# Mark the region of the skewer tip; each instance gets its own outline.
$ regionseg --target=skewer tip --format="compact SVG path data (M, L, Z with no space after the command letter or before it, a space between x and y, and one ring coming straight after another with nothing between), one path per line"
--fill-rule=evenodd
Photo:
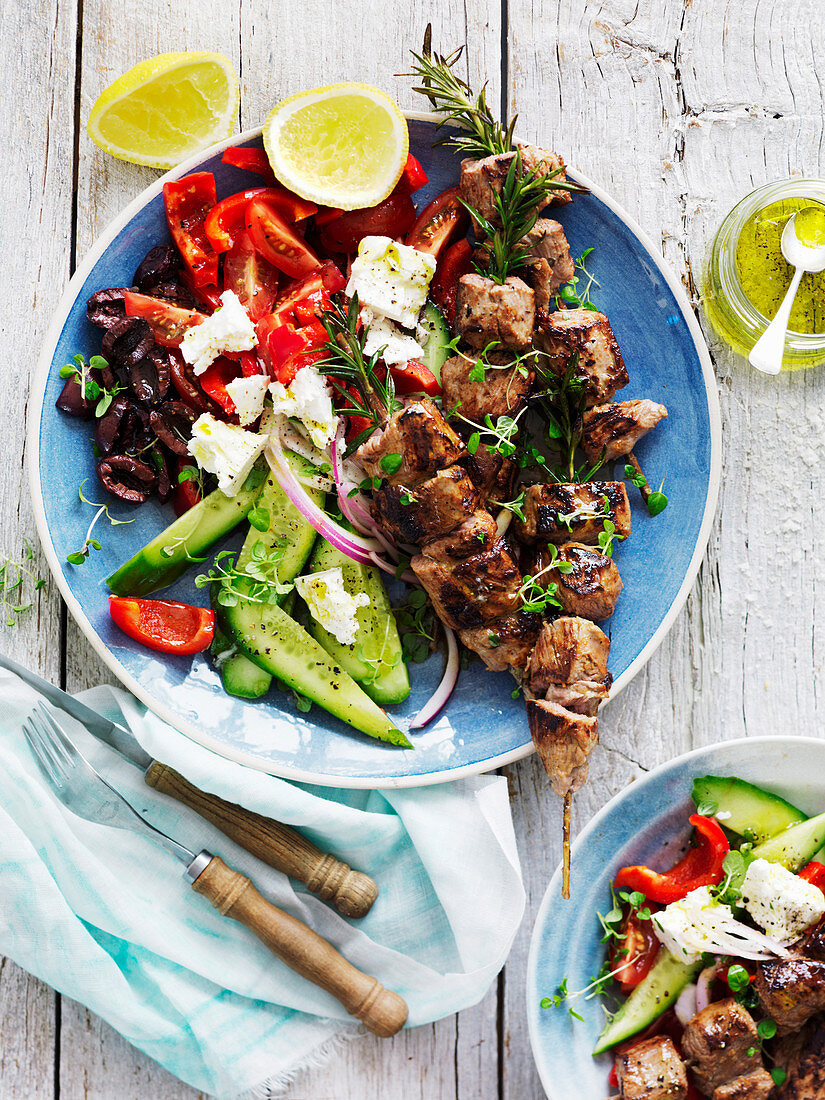
M570 852L571 815L572 803L572 791L568 791L564 799L563 822L563 853L562 876L562 897L567 901L570 896L570 871L571 867Z

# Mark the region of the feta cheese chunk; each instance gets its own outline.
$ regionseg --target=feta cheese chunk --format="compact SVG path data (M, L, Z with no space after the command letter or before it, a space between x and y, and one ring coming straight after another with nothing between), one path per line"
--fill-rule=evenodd
M269 377L261 374L248 377L239 377L226 384L226 389L234 404L242 426L253 423L262 413L270 381Z
M268 435L252 433L239 426L215 419L210 413L203 413L192 426L192 435L188 445L190 453L201 469L217 476L219 489L227 496L234 496L243 485L256 460L266 445Z
M345 293L350 297L357 293L360 306L366 306L409 329L414 329L419 313L426 301L429 286L436 269L435 258L404 244L400 244L385 236L367 236L360 241L357 258L352 263L350 278Z
M225 291L221 296L222 305L202 323L187 329L181 344L181 352L185 361L192 365L195 375L201 375L212 362L224 353L251 350L258 340L255 328L234 291Z
M276 381L272 382L269 388L273 403L273 412L300 419L306 427L315 446L322 449L331 441L335 434L337 423L333 410L331 393L327 382L314 365L310 364L300 369L291 383L286 387Z
M788 870L780 864L757 858L748 866L742 887L742 903L757 925L781 942L787 944L797 939L803 931L821 918L825 912L825 897L819 889Z
M699 961L704 951L713 951L713 941L703 926L713 910L717 911L721 908L720 904L709 892L706 886L694 890L681 900L667 905L665 909L653 915L652 919L657 937L672 955L684 962L690 964ZM728 914L732 916L731 910L726 906Z
M393 321L379 314L374 314L372 310L365 308L360 311L360 320L369 327L364 345L364 352L368 357L380 351L382 360L389 366L405 363L412 359L418 359L424 354L424 350L415 338L407 334Z
M342 567L338 567L295 578L295 586L316 621L342 644L351 644L355 642L358 624L356 614L358 608L369 606L370 600L366 593L349 594L344 587Z

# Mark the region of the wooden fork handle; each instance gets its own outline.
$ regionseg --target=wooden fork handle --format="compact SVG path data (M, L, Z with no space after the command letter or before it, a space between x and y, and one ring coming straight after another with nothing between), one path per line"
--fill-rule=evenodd
M351 868L328 853L323 852L292 827L232 804L216 796L200 790L171 768L154 761L144 775L148 785L176 799L194 810L233 840L269 865L306 885L308 889L326 902L331 902L342 915L352 918L365 917L378 895L378 887L372 878Z
M282 911L264 898L249 879L228 866L218 856L214 856L193 883L193 889L206 897L220 913L245 925L284 963L303 977L327 991L343 1005L347 1012L361 1021L373 1033L381 1037L390 1037L402 1028L408 1016L407 1004L397 993L385 989L376 978L364 974L354 967L328 942L302 922Z

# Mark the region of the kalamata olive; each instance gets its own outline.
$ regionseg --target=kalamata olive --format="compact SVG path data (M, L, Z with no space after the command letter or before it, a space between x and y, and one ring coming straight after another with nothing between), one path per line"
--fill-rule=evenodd
M216 416L222 413L220 406L203 391L198 382L191 365L184 362L179 352L171 348L170 353L171 378L173 387L184 402L198 413L209 412Z
M157 483L157 474L148 464L130 455L110 455L97 463L98 477L106 489L119 498L132 503L143 503L149 498Z
M152 453L152 459L157 469L158 480L157 483L157 495L160 502L165 503L171 495L173 486L172 487L170 461L163 447L159 443Z
M190 289L182 284L174 282L164 282L153 287L151 292L153 297L159 298L172 303L185 309L197 309L197 304L195 298Z
M130 402L124 395L115 397L104 415L97 420L95 431L95 442L102 455L107 456L113 451L119 440L127 435L129 427Z
M102 341L102 353L107 362L116 369L120 367L127 369L136 364L150 352L154 345L154 339L148 323L143 318L128 318L115 324L106 331Z
M179 255L171 244L162 244L154 247L150 250L141 262L134 275L134 283L143 293L149 293L157 284L172 281L175 274L180 268L181 264Z
M127 288L119 287L99 290L87 300L87 318L96 326L105 330L117 323L126 319L125 304L124 298Z
M128 386L137 399L149 405L155 405L165 398L170 384L170 360L164 349L156 344L148 354L136 364L131 365L124 373Z
M93 415L96 402L91 400L83 394L80 383L76 375L71 375L65 382L60 394L55 403L57 408L71 416L86 420L90 419Z
M188 406L178 401L167 401L158 409L152 411L149 418L151 427L158 439L176 455L185 456L189 454L188 443L191 436L191 426L197 418L196 413Z

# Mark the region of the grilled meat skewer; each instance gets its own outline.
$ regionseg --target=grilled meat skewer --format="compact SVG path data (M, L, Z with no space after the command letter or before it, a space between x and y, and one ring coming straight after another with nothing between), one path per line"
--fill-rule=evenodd
M522 560L523 571L532 577L535 583L546 589L553 582L556 586L556 594L564 613L597 621L611 616L623 586L618 569L613 559L592 546L571 542L559 547L554 557L547 546L535 547L533 554ZM560 571L558 563L571 565L569 571ZM524 568L526 560L529 568Z
M517 518L513 526L517 537L526 544L541 541L559 544L571 541L597 545L599 535L603 532L605 519L610 519L615 525L616 537L626 538L631 532L631 516L626 487L623 482L582 482L538 484L529 487L525 492L523 508L524 520Z
M539 316L533 342L535 347L544 354L541 360L542 367L558 377L563 375L573 354L578 354L577 373L586 377L586 400L589 407L611 401L616 391L628 385L629 379L622 355L606 315L590 309L572 309Z
M667 407L647 399L642 399L595 406L586 411L583 418L582 448L589 459L597 459L603 454L605 461L611 461L630 454L638 441L668 415Z

